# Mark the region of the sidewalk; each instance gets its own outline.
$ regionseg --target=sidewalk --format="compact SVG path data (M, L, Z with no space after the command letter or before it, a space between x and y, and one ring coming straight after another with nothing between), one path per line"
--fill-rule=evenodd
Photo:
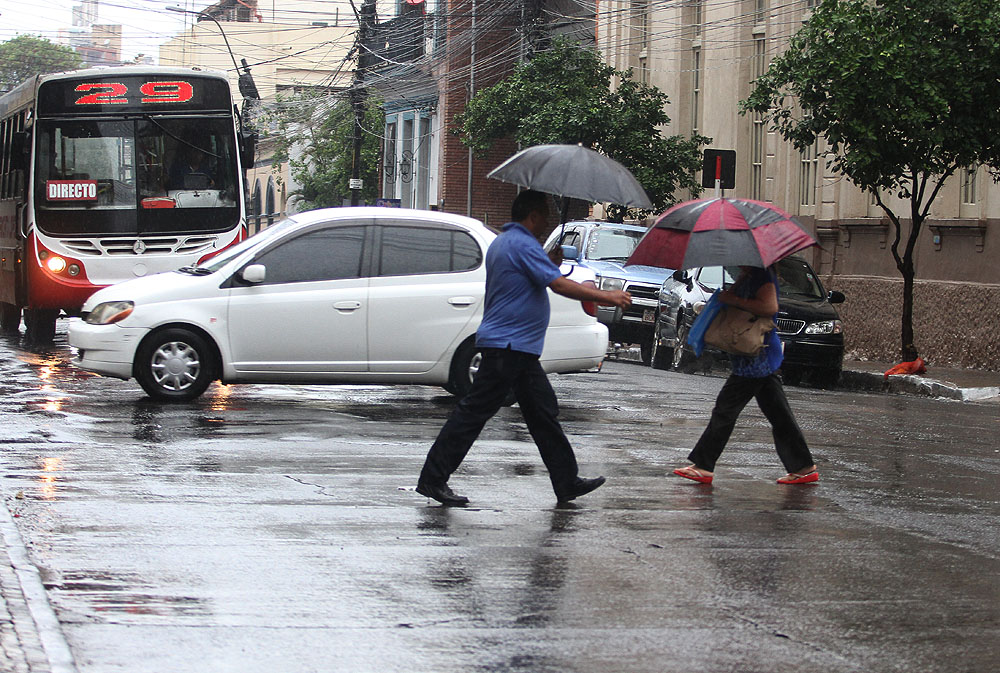
M938 367L928 364L926 373L922 376L906 375L894 375L885 380L884 372L892 367L893 363L845 360L842 375L838 385L841 389L904 394L909 394L948 398L963 401L977 401L1000 402L1000 372L996 372L958 368Z

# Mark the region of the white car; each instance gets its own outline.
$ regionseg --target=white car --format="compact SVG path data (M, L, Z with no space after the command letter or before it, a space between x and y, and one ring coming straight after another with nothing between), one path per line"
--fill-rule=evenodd
M78 350L73 364L86 370L122 379L135 378L150 397L166 400L189 400L201 395L211 382L330 383L409 383L439 385L458 396L468 390L479 361L474 337L481 320L485 285L485 252L497 234L475 219L432 211L364 207L324 209L298 214L226 250L203 264L114 284L91 295L69 327L69 344ZM551 317L541 362L547 372L585 371L600 366L607 348L608 330L595 319L596 307L550 293ZM586 268L565 266L575 281L593 282L594 276Z

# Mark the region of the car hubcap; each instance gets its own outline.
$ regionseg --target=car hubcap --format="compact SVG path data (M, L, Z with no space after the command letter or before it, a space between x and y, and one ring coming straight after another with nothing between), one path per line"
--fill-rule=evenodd
M151 373L157 384L167 390L180 391L190 387L196 380L200 372L200 361L197 351L187 344L182 342L169 342L160 346L153 354L151 365Z
M470 361L469 368L469 380L472 381L475 377L479 370L482 360L482 352L476 352L472 357Z

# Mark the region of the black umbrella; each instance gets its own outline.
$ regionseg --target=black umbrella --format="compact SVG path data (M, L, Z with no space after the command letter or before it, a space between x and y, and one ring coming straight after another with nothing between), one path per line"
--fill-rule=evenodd
M652 204L643 188L629 170L616 161L591 149L578 145L547 144L530 147L518 152L489 173L487 177L565 198L573 198L602 203L608 202L636 208L651 209Z

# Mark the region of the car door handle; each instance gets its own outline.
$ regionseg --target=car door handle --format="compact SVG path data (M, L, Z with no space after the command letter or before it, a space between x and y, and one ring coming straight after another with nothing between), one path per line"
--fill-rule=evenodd
M344 312L353 312L361 307L361 302L352 300L348 301L343 301L335 303L333 306L337 311Z
M454 306L459 307L465 307L474 304L476 300L475 297L469 296L460 296L458 297L453 297L448 299L448 303Z

